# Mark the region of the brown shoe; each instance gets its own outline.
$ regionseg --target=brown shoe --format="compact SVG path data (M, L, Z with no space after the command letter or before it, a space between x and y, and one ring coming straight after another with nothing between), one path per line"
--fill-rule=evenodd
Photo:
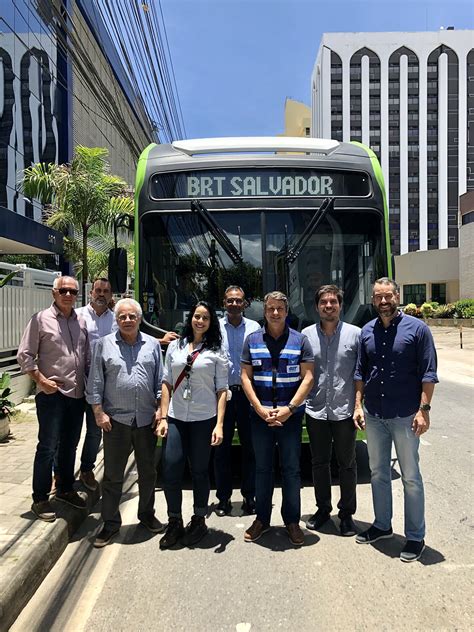
M285 526L287 530L289 539L291 543L295 546L302 546L304 543L304 534L298 523L292 523Z
M80 471L80 480L86 489L91 491L95 491L98 487L98 483L96 479L92 470L87 472Z
M259 519L255 519L251 526L245 531L244 538L245 542L254 542L258 540L262 535L270 530L270 525L264 525Z

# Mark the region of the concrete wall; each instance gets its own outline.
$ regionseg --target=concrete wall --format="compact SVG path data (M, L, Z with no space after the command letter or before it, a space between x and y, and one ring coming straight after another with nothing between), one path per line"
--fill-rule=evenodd
M459 267L460 289L460 298L474 298L474 222L460 227L460 246Z
M435 283L446 283L446 303L454 302L460 298L459 289L459 250L454 248L439 250L421 251L409 253L395 257L395 278L401 289L401 302L404 303L403 286L410 284L426 284L426 300L430 301L432 297L431 286Z

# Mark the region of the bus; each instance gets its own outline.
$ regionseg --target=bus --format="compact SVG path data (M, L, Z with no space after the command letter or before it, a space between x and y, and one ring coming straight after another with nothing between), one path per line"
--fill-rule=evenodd
M392 274L388 226L388 211L381 167L375 154L367 147L358 142L346 143L324 139L280 137L235 137L175 141L170 144L151 144L143 151L138 162L135 197L135 295L144 312L143 330L160 338L163 331L180 331L191 306L203 298L220 310L225 288L234 284L243 287L249 303L245 316L263 322L263 296L274 289L284 292L289 298L289 325L299 330L315 321L314 292L322 284L336 284L344 290L343 320L361 326L371 318L371 287L374 279Z

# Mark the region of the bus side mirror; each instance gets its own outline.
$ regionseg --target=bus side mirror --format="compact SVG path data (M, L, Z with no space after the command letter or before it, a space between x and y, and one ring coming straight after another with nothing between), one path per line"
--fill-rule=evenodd
M122 248L115 248L109 251L108 270L108 278L111 284L112 292L123 294L127 288L127 251Z

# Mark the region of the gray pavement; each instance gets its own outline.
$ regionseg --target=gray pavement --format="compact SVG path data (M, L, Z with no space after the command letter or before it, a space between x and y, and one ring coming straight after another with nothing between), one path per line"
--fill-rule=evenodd
M438 608L439 625L431 629L469 629L473 623L465 590L459 588L458 579L472 597L472 529L472 406L474 378L474 330L463 330L464 350L459 348L459 331L445 328L433 328L438 351L443 409L433 414L433 428L424 440L427 464L427 521L439 530L437 546L432 542L425 561L426 573L409 570L397 561L400 537L385 551L389 566L369 565L370 577L363 565L376 547L355 546L352 539L334 538L335 526L321 534L311 534L304 549L310 556L302 559L303 550L291 553L282 530L276 530L262 546L242 544L241 539L249 518L241 518L238 511L224 520L211 516L212 537L206 546L193 552L159 553L158 540L136 528L136 496L132 459L129 466L132 474L124 505L124 516L130 522L116 543L99 553L92 548L89 541L98 525L98 505L87 519L87 513L70 508L52 525L35 520L31 510L31 474L37 428L33 404L22 405L22 413L11 420L12 440L0 445L0 630L7 630L66 548L66 552L32 601L33 615L26 608L14 629L146 629L150 610L140 613L139 621L127 621L112 594L122 582L124 587L121 599L131 599L136 606L139 596L157 600L151 611L161 612L161 624L151 625L149 629L240 629L265 630L303 626L313 611L321 624L310 629L343 629L349 623L348 614L362 602L373 602L370 587L374 581L390 592L386 572L394 573L395 587L407 590L407 604L412 606L413 621L404 629L430 629L422 625L424 619L433 621L433 607ZM56 581L63 597L74 595L73 585L98 607L79 605L80 619L74 620L72 609L62 604L62 617L43 612L41 628L32 626L40 608L45 608L52 589L50 582ZM340 626L330 625L332 611L318 607L318 592L343 590L348 609L340 614ZM389 617L384 623L375 605L353 629L403 629L403 620L391 626ZM371 522L370 485L360 485L358 519L361 527ZM403 533L400 482L395 489L397 532ZM199 614L185 608L185 602L196 603L200 598L209 610ZM285 581L294 597L290 608L279 596ZM307 514L313 503L310 487L303 489L303 509ZM397 602L382 600L388 616L397 617ZM177 588L182 591L180 617L174 613ZM158 517L164 518L164 499L160 493L157 498ZM140 577L146 577L147 587L142 596ZM91 511L98 497L88 498ZM231 600L234 608L221 610ZM102 464L99 456L98 476L100 480ZM71 545L66 545L80 525ZM423 591L424 582L429 581L429 590ZM449 478L450 493L444 493ZM162 577L173 578L162 585ZM443 446L449 458L443 460ZM217 611L212 610L213 594ZM247 568L248 576L238 575ZM314 546L322 539L324 547ZM444 570L435 574L436 565ZM226 556L209 554L229 552ZM189 492L184 502L189 506ZM454 518L455 532L449 517ZM308 595L307 583L313 587ZM280 519L275 511L275 524ZM441 522L447 516L447 526ZM352 554L346 557L346 547ZM302 567L309 560L310 566Z

